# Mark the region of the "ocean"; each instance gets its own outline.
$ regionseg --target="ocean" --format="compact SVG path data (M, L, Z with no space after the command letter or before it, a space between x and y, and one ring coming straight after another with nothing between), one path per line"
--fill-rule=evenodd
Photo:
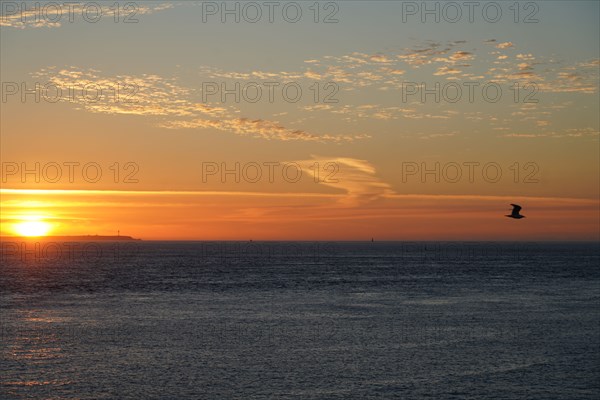
M0 251L0 399L502 399L596 399L600 397L600 253L599 243L381 242L78 242L1 242Z

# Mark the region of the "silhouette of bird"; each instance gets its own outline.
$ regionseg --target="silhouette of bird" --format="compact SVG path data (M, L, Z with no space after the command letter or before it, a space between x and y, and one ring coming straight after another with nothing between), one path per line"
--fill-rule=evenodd
M516 204L511 204L513 207L512 213L509 215L504 215L507 217L518 219L525 218L525 216L524 216L519 213L522 208L522 207Z

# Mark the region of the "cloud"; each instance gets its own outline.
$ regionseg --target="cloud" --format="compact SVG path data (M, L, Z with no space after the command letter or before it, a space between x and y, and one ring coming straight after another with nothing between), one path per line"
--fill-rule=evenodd
M376 171L373 165L367 161L359 159L342 157L329 158L313 156L310 160L295 161L301 166L303 170L309 171L313 177L317 177L322 184L330 187L344 191L346 193L339 201L340 204L348 207L353 207L366 203L371 202L394 193L389 185L376 176ZM318 170L314 168L316 162L319 166Z
M453 60L471 60L475 57L474 56L471 52L463 51L458 51L453 54L449 57Z
M495 47L501 49L505 49L509 48L514 47L514 44L511 42L504 42L496 45Z
M316 134L297 129L288 128L275 121L245 117L240 117L238 110L228 107L194 102L192 90L178 85L174 79L169 79L156 75L129 76L123 75L112 77L101 76L98 71L92 69L84 70L73 67L60 69L51 67L34 74L35 78L42 80L65 93L76 93L76 96L63 96L58 100L73 103L85 110L96 113L162 117L167 118L157 124L161 127L171 129L215 129L240 135L273 140L290 140L332 142L353 141L370 137L365 134L346 135ZM50 92L49 96L56 95Z
M435 76L454 75L462 73L459 69L447 66L443 66L439 68L438 69L433 75Z
M310 70L307 70L304 75L309 79L320 80L324 79L322 75L317 73Z
M550 131L541 133L511 133L503 135L504 137L519 138L593 138L597 140L598 137L600 137L600 131L596 128L587 127L589 128L572 128L566 129L562 131L554 132Z
M530 53L528 54L517 54L516 58L520 60L524 60L531 61L535 59L535 57Z
M202 66L201 71L212 78L248 80L259 78L281 80L307 79L323 82L337 82L344 91L358 91L364 88L373 88L386 91L402 89L403 83L417 81L422 82L441 76L448 80L482 81L491 80L500 83L510 84L517 82L538 84L540 90L556 92L580 92L593 93L598 85L598 60L592 60L557 69L555 62L537 61L533 53L523 52L515 56L517 62L499 51L494 51L488 54L478 55L478 49L467 48L467 42L463 40L444 42L427 41L394 53L377 53L373 55L358 52L342 55L328 55L318 59L310 59L310 65L299 71L255 71L247 72L225 71ZM513 42L508 41L497 43L495 38L486 42L494 44L497 49L506 49L516 46ZM551 64L544 69L537 70L536 66L542 64ZM569 84L560 81L569 80Z
M389 63L393 62L393 60L382 54L380 54L376 55L370 56L370 61L377 63Z
M64 89L70 85L98 85L110 94L110 87L117 78L129 81L139 88L135 95L136 103L110 102L110 95L95 102L74 101L80 108L93 112L138 115L160 117L159 126L170 129L211 129L264 139L336 142L348 142L372 136L371 129L398 120L461 119L472 124L479 123L484 117L465 114L445 114L436 109L436 105L421 103L417 93L405 107L398 107L398 97L407 82L424 83L429 87L443 79L458 82L494 82L503 86L508 94L517 82L522 97L539 99L542 93L571 93L592 94L598 91L598 59L578 60L568 63L545 59L526 50L514 56L507 55L496 49L481 52L464 41L440 42L428 41L394 52L361 53L357 52L338 55L327 55L307 60L298 70L265 70L230 71L203 65L198 69L204 81L222 82L231 87L234 83L257 82L299 82L307 88L317 82L323 85L334 81L338 86L341 94L347 96L344 103L318 104L299 103L295 106L299 116L286 110L277 110L271 115L253 115L235 107L241 107L239 103L229 106L216 102L205 104L199 102L195 90L180 84L175 80L154 75L106 77L94 70L83 70L72 67L45 71L45 77ZM306 120L316 118L315 112L322 118L326 113L331 118L346 124L349 131L357 128L355 123L370 119L375 124L364 127L364 131L335 133L301 128ZM512 115L542 131L549 127L543 122L536 125L535 121L546 121L553 123L549 116L525 108ZM502 128L515 122L512 118L494 119L492 129ZM500 49L515 45L511 42L489 42ZM379 91L375 97L369 90Z
M94 3L94 8L86 9L91 4L86 4L74 2L52 2L48 4L41 3L41 8L38 2L29 4L15 1L11 2L11 8L6 4L3 8L4 14L0 16L0 27L7 27L19 29L34 28L58 28L66 24L70 24L78 22L83 22L90 23L84 20L84 15L90 15L86 18L96 18L96 13L96 7L100 7L97 14L101 16L100 20L105 19L113 21L114 12L113 3L108 4ZM133 20L142 15L146 15L170 9L174 6L168 3L154 4L149 5L131 2L133 8L124 10L123 18L127 17ZM124 7L124 4L119 7Z
M356 140L368 138L368 135L318 135L301 130L287 128L274 121L259 119L240 118L208 120L208 119L197 118L192 120L177 120L167 121L160 124L161 127L169 129L197 129L210 128L233 133L243 136L249 136L257 138L272 140L293 141L340 142L345 141L350 142Z

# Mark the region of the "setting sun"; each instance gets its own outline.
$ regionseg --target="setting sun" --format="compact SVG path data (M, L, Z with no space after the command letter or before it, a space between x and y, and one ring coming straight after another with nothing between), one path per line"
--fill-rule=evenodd
M51 227L49 223L43 221L37 220L31 220L18 223L14 225L14 229L17 234L23 236L31 237L44 236L50 231Z

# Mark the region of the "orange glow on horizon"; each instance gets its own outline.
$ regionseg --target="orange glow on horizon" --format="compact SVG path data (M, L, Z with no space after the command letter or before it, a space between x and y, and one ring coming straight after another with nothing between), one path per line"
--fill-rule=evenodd
M261 195L223 192L106 192L93 191L93 198L85 191L66 191L55 194L45 192L25 193L3 193L0 236L45 237L56 235L72 236L85 235L123 235L150 240L369 240L373 237L377 240L598 240L599 205L597 200L548 197L521 197L469 195L417 195L387 194L375 199L365 199L341 194L311 197L307 192L295 196L265 193ZM527 219L514 221L504 217L513 201L523 205ZM303 207L298 207L300 195Z
M13 224L13 230L17 235L27 237L37 237L46 236L53 228L52 224L47 222L43 220L43 217L39 216L26 216L22 217L23 221Z

